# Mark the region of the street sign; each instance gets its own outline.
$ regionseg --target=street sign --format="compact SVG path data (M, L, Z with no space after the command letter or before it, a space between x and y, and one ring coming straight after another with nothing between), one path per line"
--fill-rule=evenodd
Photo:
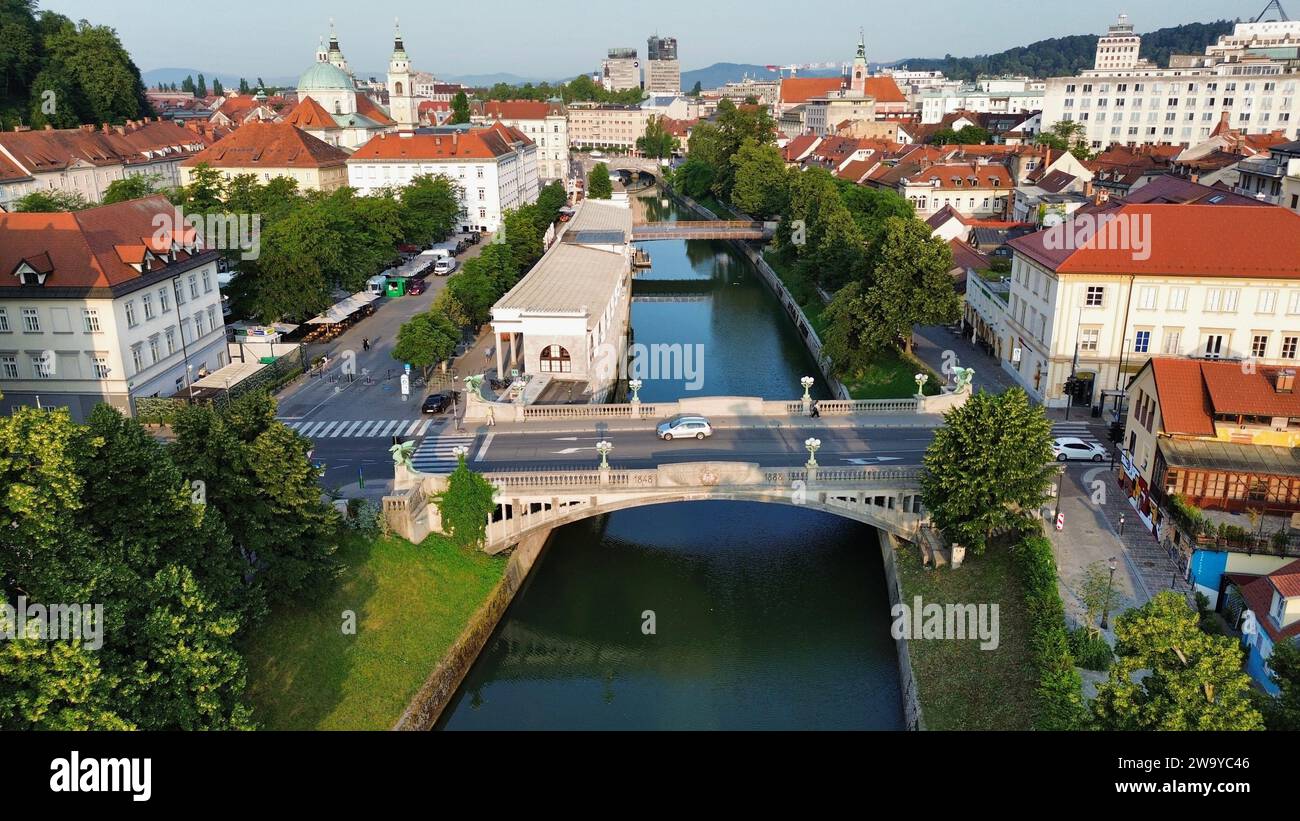
M411 366L408 362L404 366L404 371L406 374L410 374L411 370Z
M1057 531L1063 531L1065 523L1065 516L1063 512L1058 514L1056 518L1055 527Z

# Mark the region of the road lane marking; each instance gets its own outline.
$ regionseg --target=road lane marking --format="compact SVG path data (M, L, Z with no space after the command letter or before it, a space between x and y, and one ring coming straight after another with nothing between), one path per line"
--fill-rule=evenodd
M485 439L476 456L474 461L479 463L483 461L492 443L496 433L489 433Z

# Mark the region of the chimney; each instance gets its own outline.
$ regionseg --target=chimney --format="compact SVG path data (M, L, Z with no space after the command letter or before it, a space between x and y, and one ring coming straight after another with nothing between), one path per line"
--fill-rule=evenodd
M1093 181L1089 180L1084 183L1084 196L1090 199L1094 196L1094 186Z
M108 123L103 123L101 126L101 131L105 134L111 133L113 127Z

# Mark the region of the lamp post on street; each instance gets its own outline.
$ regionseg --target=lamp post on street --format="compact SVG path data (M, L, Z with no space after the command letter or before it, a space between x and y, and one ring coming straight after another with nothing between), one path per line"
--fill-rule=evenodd
M1108 565L1110 573L1109 578L1107 595L1101 621L1101 627L1103 630L1108 629L1108 618L1110 602L1113 595L1113 583L1115 572L1117 568L1117 559L1113 557L1108 560Z
M597 443L596 448L601 458L600 470L606 471L610 469L608 461L608 455L613 451L614 446L611 442L603 440Z
M805 448L810 452L810 458L806 466L808 469L815 469L819 466L816 460L816 454L822 447L822 441L816 438L809 438L805 443Z

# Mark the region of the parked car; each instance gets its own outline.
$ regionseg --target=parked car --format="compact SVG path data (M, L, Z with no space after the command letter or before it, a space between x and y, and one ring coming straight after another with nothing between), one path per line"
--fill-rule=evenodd
M657 428L657 436L664 441L671 441L678 438L694 438L698 440L702 440L713 435L713 430L708 420L701 416L680 416L660 424Z
M1062 437L1054 440L1052 445L1054 457L1059 461L1081 460L1086 461L1100 462L1110 457L1108 452L1102 445L1090 443L1075 437Z
M436 261L434 265L434 272L435 276L446 276L454 272L458 266L456 259L444 258Z
M442 414L450 408L452 400L452 394L446 390L442 392L433 393L426 397L422 405L421 411L425 414Z
M407 295L419 295L425 292L428 286L424 280L420 278L412 278L409 282L407 289Z

